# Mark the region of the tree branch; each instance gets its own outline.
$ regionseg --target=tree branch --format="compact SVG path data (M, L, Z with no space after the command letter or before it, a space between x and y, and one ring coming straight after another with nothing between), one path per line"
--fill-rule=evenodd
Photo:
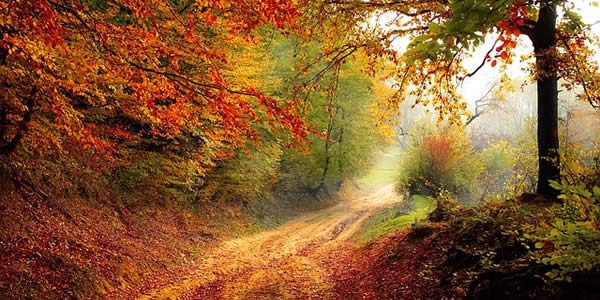
M498 37L491 48L488 50L484 58L481 63L476 69L465 76L465 78L474 76L485 64L488 58L492 52L496 47L497 44L502 36L503 32L502 30L499 35Z

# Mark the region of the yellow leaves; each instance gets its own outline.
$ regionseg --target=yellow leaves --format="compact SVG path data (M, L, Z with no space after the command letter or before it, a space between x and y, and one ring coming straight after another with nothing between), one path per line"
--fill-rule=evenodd
M266 52L257 45L241 41L235 43L228 54L229 60L237 62L232 67L232 68L225 73L229 80L228 82L234 86L242 87L247 86L252 86L261 89L266 88L275 83L270 81L266 82L260 79L259 75L273 68L274 63L267 58L269 58ZM277 78L272 78L275 80L281 80Z

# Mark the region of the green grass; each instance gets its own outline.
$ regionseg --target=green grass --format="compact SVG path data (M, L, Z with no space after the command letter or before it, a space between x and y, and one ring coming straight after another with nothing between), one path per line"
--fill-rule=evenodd
M435 201L429 197L418 195L413 195L408 203L402 203L387 209L378 214L373 216L366 221L357 237L357 240L362 243L367 243L376 239L385 234L390 233L411 225L426 218L431 211L435 208Z
M380 157L375 165L365 176L357 181L361 188L372 188L394 183L399 171L400 161L402 150L397 146L392 146L387 149Z

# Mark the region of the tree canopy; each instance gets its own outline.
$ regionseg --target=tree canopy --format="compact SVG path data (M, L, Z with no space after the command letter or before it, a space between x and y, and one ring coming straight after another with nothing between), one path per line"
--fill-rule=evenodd
M163 139L171 139L201 128L205 139L237 143L255 135L251 122L263 121L286 128L296 140L306 137L307 127L298 116L293 102L268 97L254 86L245 84L225 72L237 59L231 48L252 46L257 37L252 31L258 27L269 24L283 30L293 27L298 11L291 1L102 1L35 0L2 2L0 9L3 16L0 22L0 79L3 91L0 112L2 126L0 150L4 154L10 153L28 131L26 147L35 152L46 152L50 148L60 151L84 149L112 156L119 150L115 141L135 142L145 135ZM266 114L258 116L257 107L263 107Z

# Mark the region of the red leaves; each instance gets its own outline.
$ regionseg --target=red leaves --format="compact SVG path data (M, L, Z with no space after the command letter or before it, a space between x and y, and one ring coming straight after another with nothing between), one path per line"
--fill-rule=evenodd
M288 25L295 25L295 19L300 15L293 1L287 0L229 1L225 0L223 1L217 0L204 4L202 16L207 25L212 25L219 24L224 27L232 33L245 32L249 32L264 24L272 24L278 28L282 29Z
M211 12L206 12L204 13L203 14L204 19L209 25L213 25L216 21L217 19L216 15Z
M501 44L495 48L496 53L495 58L500 59L510 64L510 50L516 48L517 44L517 39L522 33L520 27L528 25L526 21L528 16L527 5L522 1L516 1L510 9L509 7L509 16L508 18L497 23L496 25L501 32L501 35L498 40ZM492 60L492 68L498 64L497 60Z
M280 28L294 24L298 13L293 0L244 0L240 1L218 0L195 2L184 11L178 13L168 1L148 2L137 0L126 0L107 3L108 8L100 9L87 2L36 0L11 2L11 9L0 20L0 27L12 29L0 37L0 51L9 53L13 72L0 75L0 81L10 84L15 93L29 90L35 84L44 96L44 101L38 104L42 113L34 122L46 122L48 136L60 149L111 153L119 143L125 144L135 141L125 129L113 127L113 134L106 134L105 129L110 126L96 120L123 116L143 125L142 133L165 138L173 138L199 127L213 129L211 138L218 140L230 140L233 146L247 139L255 140L257 135L252 129L253 123L260 122L265 109L269 121L289 130L294 138L299 140L305 137L307 130L292 105L281 105L255 90L239 91L239 87L229 86L221 74L226 72L234 62L227 61L231 48L243 46L240 41L253 39L250 31L264 24L272 24ZM58 130L48 130L47 125Z
M443 298L445 291L439 285L439 281L443 274L442 268L438 268L444 261L449 242L444 231L432 238L421 239L410 241L407 237L411 230L405 229L381 238L373 243L357 249L350 249L342 248L346 253L339 251L327 257L324 265L329 271L333 280L335 297L339 299L434 299Z
M527 5L522 1L516 1L513 6L509 8L509 14L508 18L497 23L497 27L503 31L507 36L511 36L518 37L521 33L520 26L526 26L527 22L526 21L528 17Z
M513 48L514 50L517 46L517 40L521 33L520 29L517 27L525 23L523 16L518 18L514 20L506 20L498 22L497 27L501 30L501 34L498 38L497 42L501 43L494 49L496 53L492 61L491 66L494 67L498 64L498 58L507 63L511 62L510 56ZM488 58L489 61L492 58Z
M33 19L28 20L31 27L39 29L38 34L40 34L47 43L54 46L60 43L64 43L64 35L66 32L62 26L57 22L57 18L56 13L51 7L47 0L38 0L36 1L32 1L31 3L33 11L38 15L37 22Z

